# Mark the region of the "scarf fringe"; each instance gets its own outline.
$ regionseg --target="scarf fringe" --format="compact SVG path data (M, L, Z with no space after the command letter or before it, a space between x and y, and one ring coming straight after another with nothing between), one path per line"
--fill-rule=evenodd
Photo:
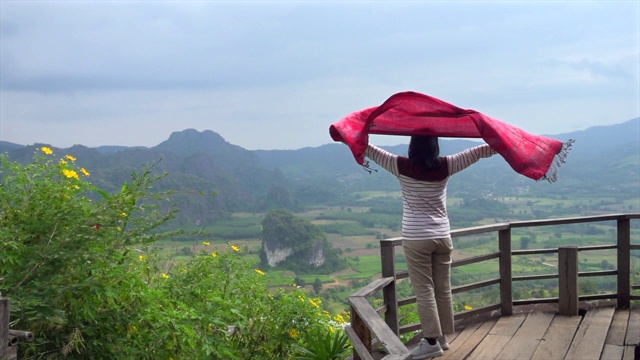
M549 170L541 179L547 180L551 183L557 182L559 168L566 162L565 160L567 157L572 146L575 141L574 139L570 139L564 143L563 143L562 147L560 151L554 158L554 160Z
M363 161L362 168L370 174L373 172L377 172L377 170L370 167L370 162L366 159Z

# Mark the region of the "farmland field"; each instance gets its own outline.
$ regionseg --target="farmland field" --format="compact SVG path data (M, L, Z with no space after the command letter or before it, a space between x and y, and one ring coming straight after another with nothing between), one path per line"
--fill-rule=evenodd
M295 215L312 223L325 231L327 239L348 263L348 268L332 274L324 275L304 274L298 275L290 271L265 268L268 284L275 287L299 286L294 279L301 281L310 295L314 293L312 284L318 280L322 283L321 295L326 308L339 312L347 307L346 297L381 274L379 240L400 237L400 214L371 213L371 208L364 206L315 207ZM574 198L570 199L511 197L500 197L495 200L507 206L508 211L498 217L493 216L478 220L474 224L479 225L536 218L536 214L545 214L547 218L583 216L634 211L638 212L638 200L632 199L618 202L613 198ZM203 235L197 240L167 241L157 244L163 251L174 256L201 251L224 251L231 245L242 247L247 260L255 263L256 268L260 267L258 254L261 248L261 223L265 213L235 213L230 219L222 221L211 227L202 229ZM589 245L614 244L616 240L616 223L604 222L530 228L517 228L512 231L512 249L556 248L563 245ZM498 248L497 233L454 238L454 260L495 252ZM513 261L512 270L514 275L548 274L557 273L557 255L553 254L518 256ZM483 262L454 268L452 282L454 286L498 277L498 264L497 260ZM615 250L580 251L579 260L580 271L591 271L615 269L617 261ZM496 287L488 287L465 295L455 295L455 302L477 306L496 297ZM553 281L539 281L520 286L524 289L516 289L516 296L525 298L553 293ZM382 198L399 198L399 192L363 192L358 194L361 201ZM631 263L635 284L640 283L640 252L634 250ZM593 288L593 281L600 289L607 290L616 279L603 277L596 280L584 280L588 287ZM640 243L640 225L632 221L632 243ZM402 250L400 246L396 250L397 269L406 269ZM463 199L451 197L447 206L457 212L463 203ZM456 218L452 216L452 229L459 228Z

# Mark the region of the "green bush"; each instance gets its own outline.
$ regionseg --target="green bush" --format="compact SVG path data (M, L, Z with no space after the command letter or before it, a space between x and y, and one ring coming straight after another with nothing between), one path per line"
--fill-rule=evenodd
M0 293L11 300L11 328L33 331L37 337L33 343L21 345L19 358L113 359L118 358L154 359L201 359L208 358L243 359L280 359L300 355L303 348L315 348L315 334L324 334L337 323L321 307L320 299L309 299L299 290L269 290L265 284L265 274L237 254L244 250L230 244L228 251L198 253L181 262L164 259L160 253L146 251L155 241L174 234L158 232L158 228L174 217L172 206L160 206L170 198L170 192L153 192L153 184L164 176L153 177L150 165L140 174L133 173L129 183L125 183L120 192L109 194L91 185L88 170L74 166L75 159L69 155L58 159L48 147L41 147L31 163L26 165L10 162L5 155L0 155L0 278L6 278L0 286Z

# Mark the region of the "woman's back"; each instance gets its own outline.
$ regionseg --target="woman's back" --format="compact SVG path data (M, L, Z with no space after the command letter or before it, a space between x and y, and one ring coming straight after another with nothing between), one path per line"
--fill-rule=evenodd
M369 158L398 178L403 196L403 209L402 234L403 238L408 240L419 239L431 239L447 237L450 235L450 226L446 206L446 198L447 184L449 177L476 162L481 158L488 157L496 153L486 144L466 150L457 154L440 158L436 167L429 168L406 157L398 156L390 153L373 145L369 144L365 154Z

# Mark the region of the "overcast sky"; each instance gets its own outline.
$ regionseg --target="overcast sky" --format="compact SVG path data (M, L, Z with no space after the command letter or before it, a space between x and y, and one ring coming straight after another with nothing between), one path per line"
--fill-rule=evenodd
M0 140L21 144L46 143L57 147L115 145L154 146L167 139L172 132L191 128L215 131L232 143L248 149L294 149L331 143L328 126L351 112L380 104L395 92L410 90L428 94L463 108L473 109L536 134L558 134L600 125L622 123L640 115L640 1L414 1L410 2L266 1L201 2L119 1L0 1ZM404 137L379 136L375 141L383 146L407 141Z

